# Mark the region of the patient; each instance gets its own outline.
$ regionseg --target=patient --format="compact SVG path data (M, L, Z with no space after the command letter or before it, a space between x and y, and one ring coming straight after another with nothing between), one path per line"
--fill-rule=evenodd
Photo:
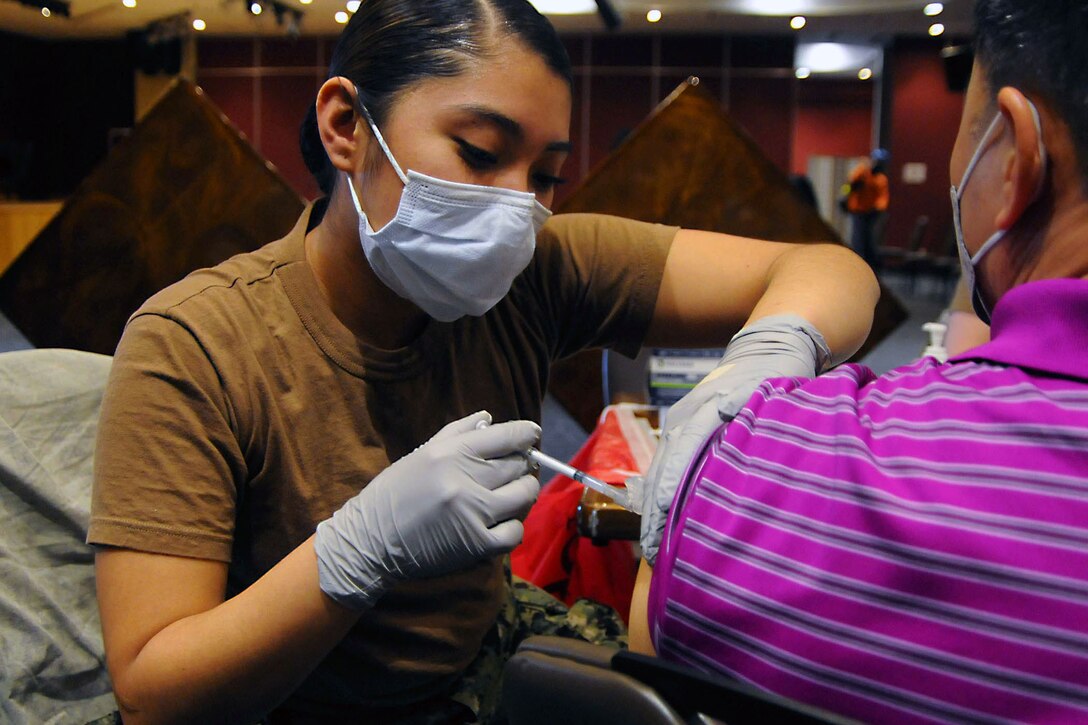
M1088 286L1088 27L1088 4L1082 0L977 0L977 59L950 165L957 236L966 278L981 320L992 318L992 341L941 364L929 357L878 378L854 364L813 380L766 380L730 424L712 434L688 476L649 480L645 503L668 515L661 534L648 524L643 541L654 574L644 565L632 614L632 646L839 713L871 722L1018 720L1071 722L1088 720Z

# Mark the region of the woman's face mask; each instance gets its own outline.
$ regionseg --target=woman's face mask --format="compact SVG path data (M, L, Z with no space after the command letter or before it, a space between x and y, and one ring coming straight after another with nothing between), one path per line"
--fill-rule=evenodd
M982 297L977 278L977 270L982 258L1006 236L1008 229L1000 229L988 238L973 256L969 254L965 243L961 217L961 201L965 187L987 148L987 143L1003 117L999 111L982 137L970 160L959 185L951 187L951 198L953 213L953 222L961 268L961 274L970 294L974 311L984 323L989 324L991 320L990 311ZM1039 152L1045 166L1047 157L1042 134L1040 116L1034 104L1028 100L1033 117L1039 141ZM1042 188L1042 181L1045 177L1045 173L1040 175L1040 184L1035 193L1036 197Z
M527 266L534 253L537 233L551 214L532 193L442 180L412 170L402 171L368 111L360 104L365 120L404 186L395 216L379 230L372 230L350 177L346 178L359 218L359 237L370 265L382 282L402 298L408 299L438 321L449 322L467 315L482 316L507 294L515 277Z

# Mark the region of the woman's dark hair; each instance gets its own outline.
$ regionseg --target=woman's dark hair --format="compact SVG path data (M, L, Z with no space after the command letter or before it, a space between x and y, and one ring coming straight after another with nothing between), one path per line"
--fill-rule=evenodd
M1088 179L1088 21L1088 3L1084 0L977 0L975 8L976 54L985 70L991 93L996 94L1002 87L1011 86L1042 99L1069 125L1082 178Z
M550 68L570 84L572 75L569 58L552 25L526 0L365 0L344 29L333 52L328 77L343 76L353 81L376 124L381 125L398 94L416 82L433 77L453 77L463 72L468 61L488 56L496 44L512 37L540 55ZM300 144L304 161L325 194L331 193L336 176L322 144L318 129L315 109L312 104L300 131Z

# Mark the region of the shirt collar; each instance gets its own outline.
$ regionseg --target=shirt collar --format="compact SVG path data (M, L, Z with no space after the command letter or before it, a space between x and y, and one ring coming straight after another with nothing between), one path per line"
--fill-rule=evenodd
M1035 281L1015 287L1000 298L992 312L991 342L950 359L954 361L979 360L1032 369L1069 378L1088 379L1088 280L1064 278Z

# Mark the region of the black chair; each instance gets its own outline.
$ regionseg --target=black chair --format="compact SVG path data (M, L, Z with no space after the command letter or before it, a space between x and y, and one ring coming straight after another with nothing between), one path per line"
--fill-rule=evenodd
M911 295L915 293L917 280L921 277L938 282L938 295L943 298L950 296L951 290L959 276L960 266L955 236L953 229L950 224L941 243L940 251L935 253L923 248L921 253L906 261L905 268L910 277L911 283Z
M901 247L879 246L878 251L881 271L903 271L910 274L910 266L913 261L926 256L926 252L924 244L930 221L927 215L919 215L916 220L906 245Z
M779 722L806 724L842 724L854 722L814 708L769 694L743 684L696 671L654 658L559 637L532 637L524 641L505 668L502 706L510 725L552 725L556 723L575 725L684 725L694 723L726 722L733 725Z

